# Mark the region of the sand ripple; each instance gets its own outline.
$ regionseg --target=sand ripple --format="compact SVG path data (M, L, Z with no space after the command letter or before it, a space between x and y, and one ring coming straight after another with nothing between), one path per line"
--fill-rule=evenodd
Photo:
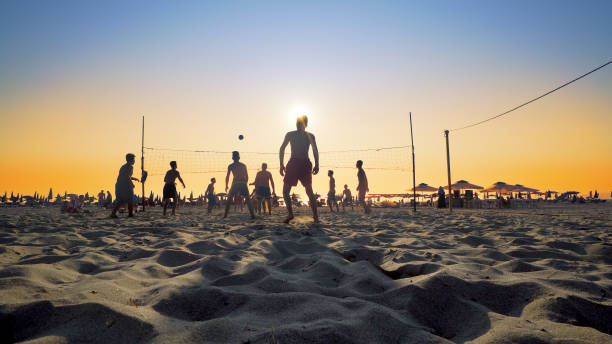
M113 220L100 210L74 216L62 214L56 209L0 209L0 342L73 343L176 343L195 342L240 343L464 343L612 343L612 222L610 205L553 207L518 211L459 211L452 215L433 209L422 209L416 217L407 210L377 210L370 217L354 211L332 216L324 212L320 226L308 223L306 213L300 213L296 225L280 225L281 214L248 223L246 214L235 214L227 220L205 216L203 209L181 209L176 217L163 218L158 208L130 219Z

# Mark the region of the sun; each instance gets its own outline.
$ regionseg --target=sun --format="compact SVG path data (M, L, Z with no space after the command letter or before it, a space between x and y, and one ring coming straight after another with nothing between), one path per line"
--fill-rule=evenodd
M289 111L288 118L289 123L293 126L295 126L296 120L299 117L304 115L308 116L309 120L311 119L312 115L310 111L306 108L301 106L296 106Z

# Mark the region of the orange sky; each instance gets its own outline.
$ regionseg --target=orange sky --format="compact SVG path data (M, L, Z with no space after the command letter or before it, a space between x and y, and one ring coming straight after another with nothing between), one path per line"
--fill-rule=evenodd
M79 7L66 16L86 33L66 41L69 25L43 29L49 14L35 13L21 19L37 18L36 26L3 24L16 38L0 37L7 54L1 58L0 104L0 158L0 193L62 192L91 193L104 189L114 191L115 178L127 152L140 153L140 116L145 115L147 124L146 146L206 150L277 151L285 132L294 128L295 108L303 108L311 117L309 128L316 135L321 151L410 145L408 111L413 113L418 184L423 181L435 187L447 183L443 130L462 126L504 111L561 84L601 64L612 55L610 35L602 35L597 25L606 25L605 18L581 12L571 35L541 29L565 20L568 13L535 9L530 18L519 18L515 29L488 31L499 19L485 13L447 12L420 6L416 9L371 8L367 11L331 8L324 18L317 9L243 12L218 7L208 22L176 12L147 12L134 23L130 12L119 22L103 17L115 24L105 31L79 18ZM576 190L584 193L596 189L607 198L612 188L612 96L612 67L608 67L554 94L502 118L473 128L450 134L452 181L463 179L486 187L497 181L559 191ZM411 186L411 173L369 171L371 192L403 192ZM203 193L210 175L186 174L187 192ZM348 184L355 189L355 170L338 170L337 185ZM327 194L326 170L313 180L318 193ZM161 177L151 177L146 189L161 192ZM318 25L308 31L298 23L316 18ZM349 17L358 16L368 24L358 25ZM443 17L446 23L440 27L430 23ZM220 192L222 188L223 173L216 175ZM241 133L247 137L241 143L235 138ZM179 161L179 169L191 162ZM406 21L416 10L420 15ZM370 156L365 155L366 172ZM583 18L589 25L579 25Z

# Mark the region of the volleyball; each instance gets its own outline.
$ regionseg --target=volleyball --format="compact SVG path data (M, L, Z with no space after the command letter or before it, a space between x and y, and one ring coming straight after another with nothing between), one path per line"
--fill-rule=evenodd
M244 138L245 137L241 134L238 136L239 140L243 140Z

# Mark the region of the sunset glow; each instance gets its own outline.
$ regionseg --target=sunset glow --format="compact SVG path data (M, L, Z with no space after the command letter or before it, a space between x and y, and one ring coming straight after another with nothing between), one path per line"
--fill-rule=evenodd
M184 149L277 153L285 133L294 129L297 115L309 115L308 130L314 133L321 151L410 145L408 113L413 113L417 181L436 186L447 183L443 130L456 128L501 112L561 84L612 58L611 1L591 1L589 6L566 1L460 2L302 2L211 2L69 2L57 3L7 1L0 3L0 42L4 50L0 58L0 157L0 193L65 192L89 193L112 189L126 152L137 154L136 170L140 169L141 115L146 117L145 146ZM612 138L612 68L606 68L571 86L499 120L450 134L452 180L465 179L485 187L499 180L545 190L588 192L595 189L608 198L612 189ZM402 192L411 187L411 172L370 171L371 192ZM185 175L186 192L203 193L210 175ZM338 184L356 185L356 170L337 171ZM314 177L315 190L326 193L326 172ZM151 177L146 189L161 192L161 177ZM278 157L268 163L277 166ZM273 176L280 182L278 171Z

